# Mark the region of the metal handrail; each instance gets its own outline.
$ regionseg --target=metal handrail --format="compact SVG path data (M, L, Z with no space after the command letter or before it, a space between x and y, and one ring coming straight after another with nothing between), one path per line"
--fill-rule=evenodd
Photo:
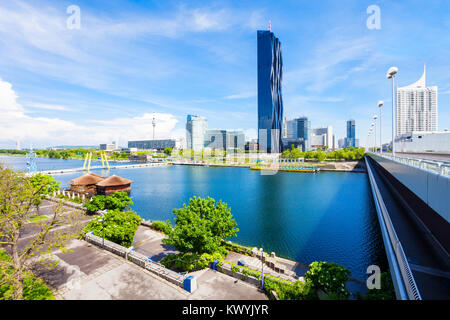
M386 154L380 154L372 153L372 154L397 162L416 168L422 169L422 170L426 171L445 176L450 176L450 163L431 160L405 157L394 156ZM435 167L435 169L432 168Z
M370 166L366 158L366 163L367 169L373 190L377 206L377 213L381 214L382 221L387 231L390 243L394 252L395 257L402 280L402 282L397 281L398 284L402 284L402 291L405 291L409 300L421 300L421 296L418 289L402 246L398 238L388 213L380 192L376 183ZM401 291L399 296L403 296Z

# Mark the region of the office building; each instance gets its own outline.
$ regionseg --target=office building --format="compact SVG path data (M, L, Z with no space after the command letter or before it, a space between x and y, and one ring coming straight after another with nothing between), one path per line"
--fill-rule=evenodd
M114 140L111 144L100 144L99 147L100 150L109 151L117 150L118 148L117 144Z
M297 138L297 122L294 118L294 120L290 120L286 121L286 138L291 138L289 139L296 138Z
M437 86L426 87L426 68L424 65L424 72L420 79L416 82L407 86L397 88L396 119L396 134L397 136L415 131L423 131L432 132L438 130L438 90Z
M260 151L272 153L281 153L282 143L283 107L281 87L282 79L282 64L281 44L279 40L271 31L259 30L257 33L257 49L258 107L258 142Z
M297 134L296 139L301 139L302 143L302 147L303 151L307 151L311 150L311 124L307 117L302 117L295 119L297 132Z
M332 149L334 144L333 141L333 133L332 126L329 126L325 127L315 128L311 130L311 147L314 148L327 146L330 149Z
M245 133L241 130L214 129L206 130L205 136L204 147L213 150L217 149L220 150L244 150L245 138Z
M187 115L186 132L186 139L187 149L198 150L202 150L204 147L205 135L207 128L207 119L204 117L196 115Z
M180 139L162 139L158 140L146 140L132 141L128 141L128 149L133 151L135 147L138 150L163 150L168 147L175 149L180 149L183 147L182 140Z
M395 140L395 144L397 152L424 153L429 152L450 154L450 131L434 131L436 132L412 131L414 132L405 133L399 136Z
M351 119L347 121L347 134L345 143L345 147L355 147L356 145L355 136L356 138L355 125L355 120Z

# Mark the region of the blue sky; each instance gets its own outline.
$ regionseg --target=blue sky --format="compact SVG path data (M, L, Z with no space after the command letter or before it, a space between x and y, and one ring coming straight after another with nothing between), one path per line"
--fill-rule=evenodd
M124 147L128 139L151 138L151 117L157 117L157 138L184 136L186 114L198 114L207 117L209 128L244 129L249 139L255 137L257 124L256 30L268 28L268 20L272 22L272 30L282 43L284 70L282 91L286 118L308 115L313 127L332 125L338 139L345 136L346 119L356 119L356 133L362 145L366 143L367 132L373 115L378 114L377 101L384 100L383 120L384 142L390 140L391 124L391 83L384 77L387 70L392 64L399 68L397 83L400 87L414 82L421 76L425 60L427 64L427 84L439 87L439 130L450 128L450 2L446 0L370 1L359 0L337 1L140 1L0 1L0 113L0 147L14 147L17 139L23 145L45 146L61 144L91 145L116 139ZM365 12L369 5L378 5L381 11L381 30L369 30L365 24L370 15ZM67 9L71 4L80 7L81 29L67 29Z

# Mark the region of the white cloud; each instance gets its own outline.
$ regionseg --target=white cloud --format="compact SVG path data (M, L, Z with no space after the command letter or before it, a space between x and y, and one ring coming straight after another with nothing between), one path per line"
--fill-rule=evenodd
M32 104L27 104L26 107L30 107L32 108L49 110L64 111L68 111L71 109L66 106L60 105L56 105L37 103L30 103Z
M0 119L0 142L13 141L19 140L24 143L32 142L34 146L55 145L93 145L110 141L117 140L124 145L127 140L138 139L151 139L153 131L152 122L154 116L156 120L156 138L165 138L172 137L172 131L178 121L173 115L165 113L144 114L140 116L129 118L124 117L108 120L93 120L85 122L81 125L73 122L56 118L36 117L32 117L27 115L24 109L17 101L18 96L13 89L11 84L0 79L0 114L2 115Z
M248 92L243 92L227 96L226 95L223 99L229 100L238 99L244 99L251 98L256 96L256 92L252 91L246 91Z

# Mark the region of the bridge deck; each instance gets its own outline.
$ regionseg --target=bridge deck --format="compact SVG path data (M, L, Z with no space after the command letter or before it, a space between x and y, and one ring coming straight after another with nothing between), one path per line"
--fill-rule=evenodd
M405 253L420 293L423 299L450 299L450 271L448 265L448 260L444 259L436 253L436 248L440 246L433 242L415 222L408 211L404 208L398 200L398 196L392 189L388 181L383 177L381 168L370 158L370 161L375 170L373 170L374 177L381 193L391 220Z

